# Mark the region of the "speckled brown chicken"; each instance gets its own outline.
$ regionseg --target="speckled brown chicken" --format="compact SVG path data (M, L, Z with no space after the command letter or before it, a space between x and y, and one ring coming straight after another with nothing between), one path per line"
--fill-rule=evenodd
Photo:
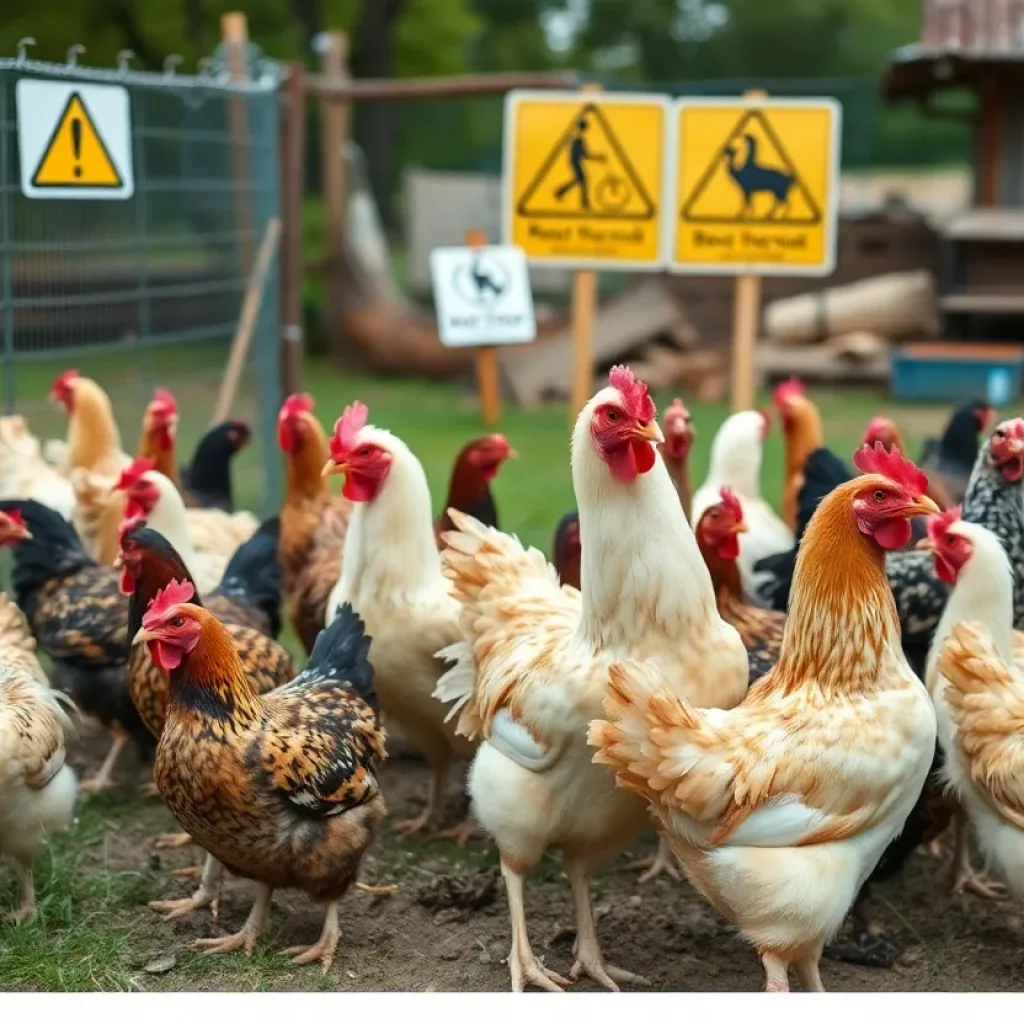
M710 572L718 610L722 618L737 629L749 657L749 681L751 685L777 664L787 617L784 613L763 609L748 603L743 592L737 559L739 552L738 535L746 530L741 504L729 487L722 487L720 501L706 509L698 523L695 533L698 545Z
M159 593L146 615L134 642L147 644L155 661L170 672L170 699L156 760L156 782L165 801L183 827L228 870L259 883L257 899L245 927L233 936L198 940L196 945L209 951L251 950L267 925L273 889L296 888L327 904L324 929L316 945L288 950L298 964L321 961L327 971L339 941L338 902L355 883L361 859L386 812L375 772L386 752L368 656L370 641L359 618L347 604L317 640L308 666L291 683L264 697L255 692L229 633L208 611L192 604L192 586L175 583Z
M313 412L314 406L310 395L291 395L284 403L278 416L278 440L285 457L287 477L285 498L280 514L280 555L287 615L307 652L311 651L325 620L329 595L339 577L345 537L353 503L330 492L321 472L329 456L327 436Z

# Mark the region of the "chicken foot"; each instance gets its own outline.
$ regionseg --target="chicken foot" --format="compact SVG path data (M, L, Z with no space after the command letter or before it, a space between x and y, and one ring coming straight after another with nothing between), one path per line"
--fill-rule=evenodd
M147 906L153 911L165 914L163 920L168 921L183 917L207 906L211 906L211 912L214 920L218 918L219 891L224 868L212 855L207 854L199 886L192 896L185 899L175 900L151 901Z
M954 867L951 883L952 894L969 893L984 899L1000 900L1006 897L1007 891L1004 885L975 872L971 864L970 831L966 813L959 807L954 813L955 845Z
M189 845L193 842L193 838L186 832L177 833L163 834L158 836L154 842L154 849L175 849L182 848Z
M682 877L667 842L659 835L659 845L655 854L636 863L632 869L644 871L638 880L638 884L642 885L663 874L667 875L676 882L682 882Z
M584 974L611 991L619 991L618 982L643 986L647 986L651 983L643 977L607 964L600 948L590 898L587 865L583 860L566 856L566 868L571 887L576 916L577 934L574 950L575 962L570 971L570 978L574 983Z
M900 952L879 927L871 925L868 919L869 910L867 888L866 884L857 897L851 911L854 941L852 945L830 945L825 948L825 953L830 959L855 965L889 969L893 967Z
M415 818L402 820L395 823L393 827L397 834L405 836L419 833L443 818L450 759L447 755L442 758L432 760L430 765L431 771L427 804L422 814Z
M508 899L512 941L508 961L513 992L524 992L527 983L548 991L560 992L570 984L569 980L546 968L533 953L529 942L523 900L524 876L510 868L502 858L501 869Z
M322 964L323 973L327 974L332 964L341 936L338 915L339 901L332 901L327 905L322 933L317 943L309 946L294 946L285 950L284 955L292 956L292 964L305 965L319 960Z
M228 952L243 948L247 956L251 954L257 942L267 928L273 889L261 883L258 888L257 897L249 916L243 928L235 934L221 937L195 940L192 948L200 949L209 954L214 954Z
M795 967L803 992L822 992L826 991L821 980L819 966L821 952L820 948L814 956L801 959L796 962Z
M127 744L129 739L128 733L116 726L111 729L112 741L107 756L97 773L90 779L83 781L79 787L80 791L86 792L97 793L110 788L112 784L111 778L113 770L122 751Z
M16 869L19 876L19 908L5 915L5 920L16 925L20 925L29 922L36 916L37 912L33 870L31 864L26 865L16 862Z
M774 954L764 953L761 958L765 973L765 992L789 992L788 964Z

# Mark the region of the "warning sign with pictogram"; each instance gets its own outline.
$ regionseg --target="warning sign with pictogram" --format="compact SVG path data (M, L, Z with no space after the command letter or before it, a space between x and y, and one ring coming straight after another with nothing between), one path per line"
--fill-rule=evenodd
M820 275L830 273L834 266L839 182L838 172L840 109L834 100L706 99L678 101L675 112L678 152L675 170L677 216L671 264L678 271L754 274Z
M662 96L532 92L513 92L506 98L504 200L506 241L522 247L531 262L575 266L650 267L663 260L662 199L668 179L666 167L669 100Z
M129 101L126 90L120 86L102 86L23 79L17 85L18 120L22 191L31 198L89 199L123 199L133 195Z

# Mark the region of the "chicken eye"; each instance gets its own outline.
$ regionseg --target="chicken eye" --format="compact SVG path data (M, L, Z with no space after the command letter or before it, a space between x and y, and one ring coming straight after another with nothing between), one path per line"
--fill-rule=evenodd
M369 446L365 446L358 450L356 454L360 457L369 457L371 453L371 449Z
M886 498L886 491L879 489L874 492L873 497L874 502L883 502Z
M720 513L718 509L713 509L709 511L709 518L716 519L720 518Z
M993 436L1000 439L1005 437L1006 433L1003 428L999 428L995 431Z
M170 625L174 628L179 628L183 626L185 621L184 617L180 615L174 617L171 621Z
M620 413L614 409L608 409L606 414L608 421L613 423L617 422L620 418Z

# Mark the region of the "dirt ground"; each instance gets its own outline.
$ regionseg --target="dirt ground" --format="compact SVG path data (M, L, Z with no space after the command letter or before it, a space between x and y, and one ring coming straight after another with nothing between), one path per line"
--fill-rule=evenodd
M316 967L292 967L280 957L257 985L278 990L502 991L510 985L505 959L509 935L504 894L493 847L482 837L461 850L449 843L397 838L387 827L364 862L363 881L398 885L398 893L386 896L351 893L342 906L342 944L329 976L322 979ZM872 909L904 952L894 970L857 967L826 960L821 967L824 984L833 991L1012 991L1024 986L1024 920L1018 906L948 895L948 863L919 853L908 864L903 877L877 890ZM754 991L762 985L761 965L734 929L716 917L689 885L662 878L640 887L632 865L655 847L652 834L595 878L593 888L601 938L610 963L644 974L658 991ZM195 956L184 952L191 939L239 929L248 912L252 886L244 880L228 879L223 888L219 924L205 911L166 925L143 905L124 912L133 929L133 966L139 968L139 986L151 990L233 990L254 988L252 973L240 975L241 954L204 959L201 973L185 969ZM82 870L141 871L147 875L152 896L180 897L190 893L195 880L171 877L170 870L199 862L196 848L157 853L151 848L154 833L173 830L174 822L156 799L138 799L138 808L83 858ZM550 855L527 883L527 914L534 948L550 967L565 974L571 966L572 911L568 887L557 855ZM322 924L321 910L300 893L276 893L267 950L314 941ZM398 749L381 772L392 821L417 813L425 796L426 770L413 755ZM74 746L71 759L79 770L93 770L103 751L103 737L93 737ZM116 773L126 788L143 778L128 755ZM459 795L453 783L449 806L453 820L459 809ZM584 980L572 990L594 990L594 984Z

